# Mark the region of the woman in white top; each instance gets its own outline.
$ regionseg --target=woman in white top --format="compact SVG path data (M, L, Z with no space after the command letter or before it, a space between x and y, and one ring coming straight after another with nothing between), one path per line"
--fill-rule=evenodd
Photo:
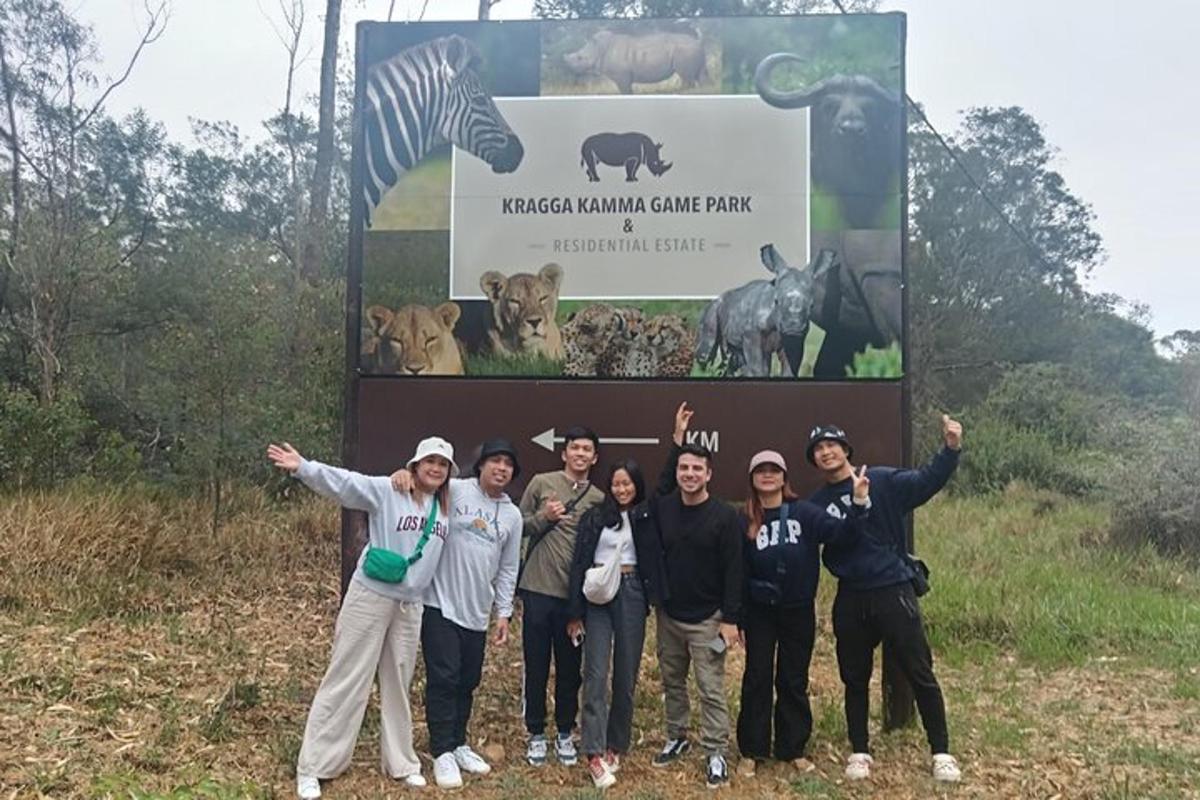
M407 465L415 477L410 492L394 492L388 477L367 476L304 459L290 444L268 446L267 456L276 466L294 475L317 493L369 514L369 543L362 553L338 614L329 666L312 702L297 763L297 794L304 800L314 800L322 795L319 780L334 778L349 766L375 675L379 678L381 727L380 740L383 773L417 788L426 784L413 745L409 692L420 638L424 596L436 572L450 524L449 479L458 472L451 444L437 436L422 440Z
M639 554L654 544L634 541L628 512L646 497L641 467L633 460L621 460L610 467L605 500L582 516L578 528L568 590L568 635L584 650L582 732L582 749L586 755L589 772L597 788L613 786L621 757L630 747L634 696L643 647L649 592L638 569ZM609 658L612 662L611 707L607 701Z

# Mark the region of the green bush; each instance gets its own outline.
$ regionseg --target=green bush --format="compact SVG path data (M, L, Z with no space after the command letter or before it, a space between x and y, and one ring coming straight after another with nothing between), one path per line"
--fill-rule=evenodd
M1110 492L1114 503L1110 532L1112 541L1123 548L1137 549L1148 544L1163 555L1184 557L1200 563L1200 492L1196 488L1194 478L1200 471L1200 423L1188 418L1143 425L1138 437L1130 440L1120 466L1114 473Z
M1041 431L1020 428L1002 419L972 416L964 431L967 449L953 486L958 491L968 493L987 493L1001 491L1014 482L1021 482L1040 489L1047 489L1070 495L1083 495L1096 488L1096 482L1090 475L1083 452L1066 448Z

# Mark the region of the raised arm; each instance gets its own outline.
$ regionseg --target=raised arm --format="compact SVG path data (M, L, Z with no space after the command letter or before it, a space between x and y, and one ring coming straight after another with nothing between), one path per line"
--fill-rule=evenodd
M376 511L391 488L389 478L365 476L359 473L304 459L291 445L286 442L280 445L269 444L266 455L277 467L289 472L318 494L337 501L345 508L369 512Z
M957 467L961 448L963 428L960 423L943 414L942 420L945 445L932 459L917 470L897 470L891 474L890 481L907 509L912 509L921 506L943 488Z
M672 439L673 443L669 450L654 493L661 496L668 495L677 488L676 477L676 469L680 449L684 443L687 430L694 411L687 406L687 401L680 404L675 413Z

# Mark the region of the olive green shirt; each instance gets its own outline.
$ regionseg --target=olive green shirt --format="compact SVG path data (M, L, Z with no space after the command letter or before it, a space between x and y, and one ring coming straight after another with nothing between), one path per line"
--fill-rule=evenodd
M576 483L563 471L536 474L530 481L521 499L520 508L524 522L523 533L528 539L526 546L526 559L518 588L563 599L567 599L569 574L573 556L578 522L584 513L604 500L602 489L588 483ZM550 497L568 506L576 497L580 497L570 512L555 523L548 521L542 510L545 501Z

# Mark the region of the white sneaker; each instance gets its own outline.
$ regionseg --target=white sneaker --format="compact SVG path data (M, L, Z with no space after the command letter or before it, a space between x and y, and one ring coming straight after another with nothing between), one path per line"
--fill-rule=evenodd
M427 780L419 773L415 773L407 776L403 779L405 784L410 787L419 788L427 786Z
M873 762L872 755L865 753L854 753L849 757L845 771L845 776L850 780L861 780L869 778L870 774L870 767Z
M547 759L548 744L544 735L540 734L530 735L527 746L527 750L526 761L532 766L541 766L545 764Z
M556 739L555 748L557 761L566 766L574 766L578 761L578 753L572 736L569 733L565 735L559 734Z
M453 752L454 759L458 767L467 772L473 774L488 774L491 770L490 765L479 755L472 750L470 746L464 744L455 749Z
M610 787L616 783L616 779L611 770L607 762L600 756L591 756L588 761L588 769L594 785L598 789L602 790Z
M303 800L318 800L321 796L321 790L319 781L317 777L306 775L297 775L297 796Z
M461 788L463 784L462 776L454 752L448 752L440 755L434 760L434 775L436 785L441 788Z
M958 782L961 778L961 770L956 760L952 755L945 753L941 753L933 755L932 768L933 777L936 781L953 783Z

